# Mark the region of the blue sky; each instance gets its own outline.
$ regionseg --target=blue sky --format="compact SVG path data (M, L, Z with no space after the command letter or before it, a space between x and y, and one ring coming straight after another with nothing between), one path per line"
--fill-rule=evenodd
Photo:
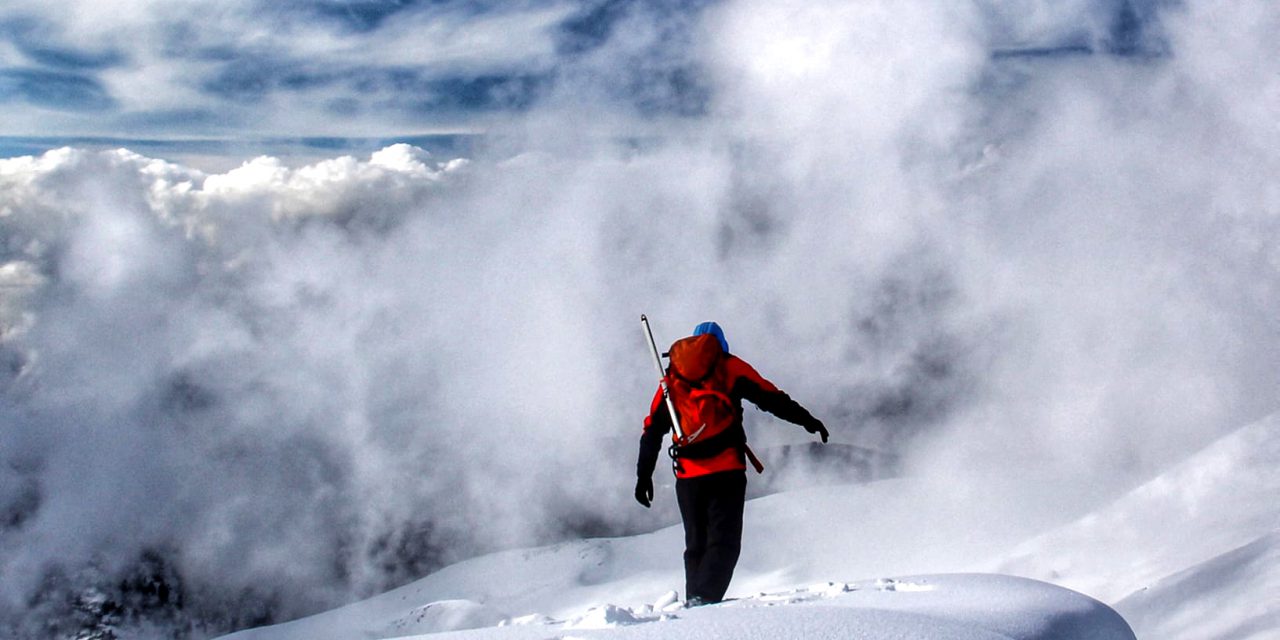
M221 139L370 138L479 131L496 119L523 112L574 80L588 76L596 96L647 113L696 114L705 95L682 48L682 29L706 2L598 0L232 0L217 3L147 0L108 3L74 0L53 7L39 0L10 0L0 7L0 133L13 145L48 138ZM617 28L628 21L645 22L620 48L601 55Z
M321 150L343 140L366 140L370 146L407 137L480 132L540 105L564 103L603 105L612 111L631 115L689 117L704 114L714 92L699 63L697 20L707 7L725 4L717 0L228 0L212 3L183 0L69 0L52 5L42 0L7 0L0 8L0 155L30 152L55 144L123 141L163 146L174 140L265 141L267 146L287 146L297 140ZM1066 10L1079 18L1063 23L1059 7L1050 26L1038 24L1035 16L1046 11L1033 0L974 0L989 17L986 28L995 53L1003 46L1027 47L1036 52L1088 52L1097 47L1142 48L1142 24L1156 0L1074 0Z

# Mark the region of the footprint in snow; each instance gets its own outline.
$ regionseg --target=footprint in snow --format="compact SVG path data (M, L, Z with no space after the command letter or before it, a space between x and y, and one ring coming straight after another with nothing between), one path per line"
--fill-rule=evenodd
M933 586L923 582L915 582L882 578L870 583L852 584L841 582L831 582L821 583L795 589L776 592L763 592L751 597L726 601L730 606L754 606L760 604L767 606L783 605L834 598L849 592L871 590L885 592L920 592L934 590Z

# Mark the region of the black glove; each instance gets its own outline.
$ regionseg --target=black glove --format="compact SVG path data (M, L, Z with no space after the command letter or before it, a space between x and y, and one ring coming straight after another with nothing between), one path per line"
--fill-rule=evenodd
M811 423L804 425L805 430L809 433L816 433L820 436L822 444L828 443L829 433L821 421L815 418Z
M647 477L639 477L637 481L635 489L635 498L643 507L650 508L654 493L654 486L651 478Z

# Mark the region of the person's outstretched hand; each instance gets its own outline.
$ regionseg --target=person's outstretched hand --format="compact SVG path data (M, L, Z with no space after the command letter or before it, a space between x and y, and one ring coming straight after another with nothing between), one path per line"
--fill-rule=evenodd
M829 433L822 422L815 418L813 422L805 426L806 431L810 433L815 433L819 435L823 444L828 443Z
M650 508L654 493L654 486L651 478L642 477L637 479L635 490L635 498L643 507Z

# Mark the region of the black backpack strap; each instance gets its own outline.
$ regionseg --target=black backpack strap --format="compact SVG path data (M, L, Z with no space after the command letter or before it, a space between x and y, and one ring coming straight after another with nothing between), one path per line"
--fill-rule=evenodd
M746 445L746 434L741 422L737 420L734 425L720 433L705 439L700 439L690 444L674 447L672 452L676 458L704 459L713 457L728 449L739 448Z

